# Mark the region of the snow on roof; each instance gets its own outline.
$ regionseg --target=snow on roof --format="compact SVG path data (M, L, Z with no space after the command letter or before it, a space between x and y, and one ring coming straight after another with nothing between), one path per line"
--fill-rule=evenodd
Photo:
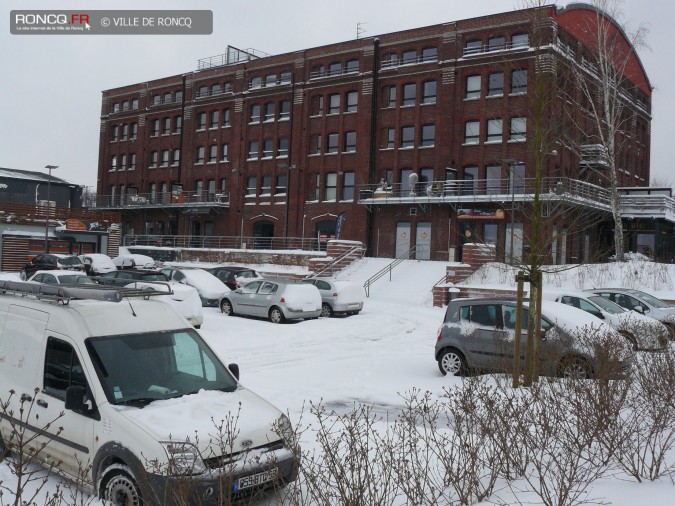
M62 184L80 186L75 184L54 176L52 175L50 179L49 176L50 175L35 171L29 171L14 169L0 167L0 178L5 178L29 180L35 181L46 182L50 180L52 184Z

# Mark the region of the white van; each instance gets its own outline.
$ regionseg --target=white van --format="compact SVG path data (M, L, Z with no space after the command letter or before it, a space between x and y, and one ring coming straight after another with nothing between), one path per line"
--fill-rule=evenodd
M58 472L74 480L83 478L100 497L114 504L162 504L185 503L208 504L228 503L230 498L293 481L297 476L299 459L290 422L283 413L239 383L237 364L224 365L192 326L170 306L147 297L148 290L129 291L106 288L66 288L0 280L0 399L6 406L0 413L0 451L18 451L15 427L23 427L36 438L22 449L25 453L45 443L48 450L39 453L45 466L58 462Z

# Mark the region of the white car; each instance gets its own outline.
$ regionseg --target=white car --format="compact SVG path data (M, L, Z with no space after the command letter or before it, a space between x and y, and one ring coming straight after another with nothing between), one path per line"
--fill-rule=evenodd
M98 283L84 273L83 272L63 270L39 270L28 280L29 282L53 285L76 285L80 286L89 285L97 285Z
M364 293L362 287L353 283L325 278L309 278L301 280L301 282L311 284L317 287L322 297L322 317L330 317L336 314L356 315L363 309L364 299Z
M99 275L117 270L117 267L113 261L108 255L97 253L90 254L78 255L85 267L85 270L88 275Z
M162 269L162 273L172 282L186 284L196 289L201 300L202 306L217 307L221 298L231 290L216 277L207 271L200 268L182 267L167 267Z
M150 288L161 291L166 290L168 295L159 295L152 298L162 301L170 305L196 328L200 328L204 320L202 303L197 290L190 286L184 284L161 282L149 282L141 281L128 284L126 287L131 288Z
M132 269L136 268L141 269L152 269L156 267L156 263L154 259L148 256L140 254L123 254L114 258L113 261L117 269Z
M665 325L651 317L646 316L635 311L630 311L607 299L598 294L586 292L565 291L561 292L545 292L544 297L548 299L581 309L608 323L628 339L636 350L646 350L661 349L667 345L669 330Z

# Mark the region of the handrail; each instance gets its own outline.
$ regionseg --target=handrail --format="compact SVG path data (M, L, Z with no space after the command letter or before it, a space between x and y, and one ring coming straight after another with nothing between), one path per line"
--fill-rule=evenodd
M363 286L367 297L369 297L369 293L370 287L373 283L382 277L388 272L389 274L389 279L391 282L391 271L397 266L405 260L409 259L412 253L419 250L419 246L414 246L406 252L398 257L392 262L365 281Z
M445 283L447 279L447 274L444 274L438 281L434 283L431 289L432 293L434 289L435 288L441 284L441 283Z
M305 276L304 280L305 279L313 278L318 277L322 274L330 270L335 266L340 264L341 261L355 253L360 252L362 257L365 250L365 246L361 245L356 245L336 257L321 268L316 271L310 275Z

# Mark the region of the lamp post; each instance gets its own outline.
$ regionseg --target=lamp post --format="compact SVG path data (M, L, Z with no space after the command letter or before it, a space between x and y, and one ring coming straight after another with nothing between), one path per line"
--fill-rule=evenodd
M286 169L287 178L286 183L285 211L284 228L283 233L285 245L287 247L288 232L289 210L290 179L291 169L295 169L295 165L279 164L277 168L280 169Z
M522 162L512 159L502 160L509 168L509 175L511 198L510 221L510 242L509 265L513 265L514 253L514 225L515 203L515 179L514 170L515 166L520 165Z
M47 253L49 252L48 234L49 230L50 204L50 197L51 175L51 171L59 167L58 166L52 165L46 165L45 167L49 172L47 190L47 206L45 222L45 235L44 252Z

